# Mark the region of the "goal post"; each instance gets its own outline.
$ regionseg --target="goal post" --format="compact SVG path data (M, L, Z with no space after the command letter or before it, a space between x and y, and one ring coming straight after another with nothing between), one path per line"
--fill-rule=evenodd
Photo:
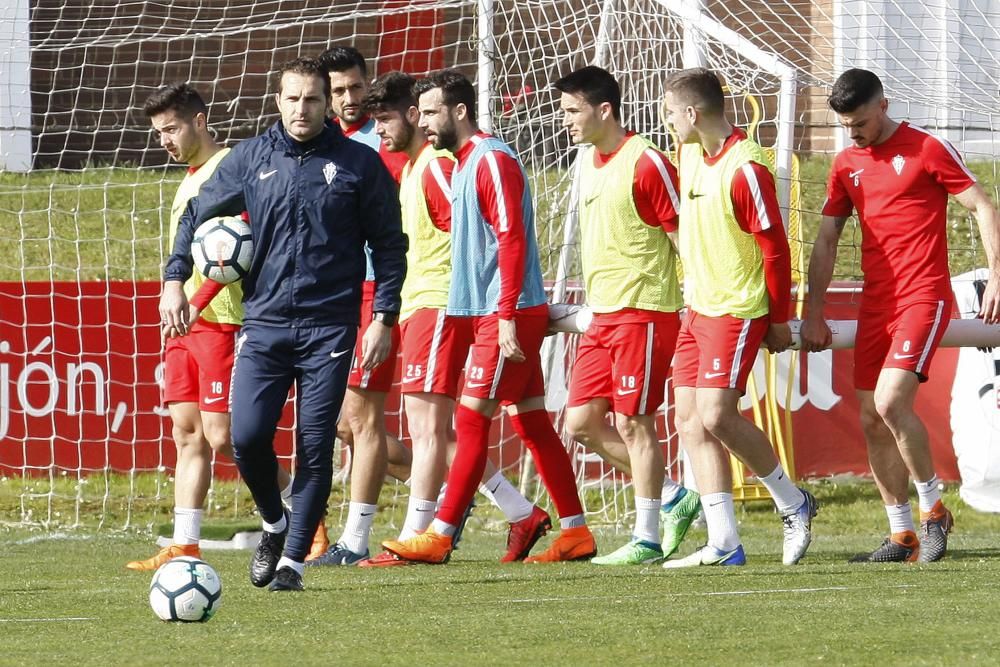
M776 120L777 134L773 148L774 152L778 198L786 227L791 198L791 177L798 78L796 70L777 53L766 51L703 11L704 3L698 0L656 0L669 12L675 12L681 20L684 30L684 50L683 63L685 67L696 67L705 65L705 38L711 38L743 57L749 63L779 80L778 105Z
M943 348L974 347L1000 347L1000 326L985 324L981 319L969 318L967 319L950 319L940 344ZM587 306L567 303L555 303L550 305L551 329L556 332L563 333L583 334L594 316ZM857 320L826 320L832 334L832 341L830 349L850 349L854 347L857 328ZM800 350L802 320L793 319L788 322L792 333L792 350Z

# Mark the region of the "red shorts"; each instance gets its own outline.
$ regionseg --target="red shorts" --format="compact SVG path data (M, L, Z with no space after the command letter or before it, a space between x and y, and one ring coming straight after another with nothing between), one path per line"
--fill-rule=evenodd
M197 402L202 412L229 413L230 389L234 356L235 340L238 332L196 326L185 336L168 339L164 350L163 397L164 403Z
M471 397L500 400L505 403L517 403L529 398L544 396L544 385L540 355L541 346L548 329L547 307L535 307L516 312L514 318L517 338L526 359L518 364L503 358L498 341L498 318L496 314L473 318L474 336L463 394Z
M401 324L402 342L402 368L401 393L431 393L445 395L453 399L457 398L459 381L467 359L473 336L473 318L447 316L444 309L419 309Z
M391 328L391 346L387 358L375 368L369 371L364 370L361 365L362 337L372 320L375 289L375 282L366 280L363 284L363 295L361 307L361 322L348 383L348 386L376 392L389 392L396 376L396 363L400 346L400 330L398 325Z
M914 372L922 383L926 381L932 359L947 328L953 305L950 299L918 302L888 310L864 310L859 311L854 356L854 382L857 390L871 391L875 389L882 368L897 368Z
M704 316L690 309L680 328L674 359L673 381L675 387L721 388L736 389L745 394L748 378L770 324L768 315L753 319L742 319L727 315L718 317Z
M580 340L570 382L568 405L573 408L595 399L606 399L615 412L630 416L654 414L664 400L666 380L677 339L680 322L678 313L656 314L651 320L643 323L601 324L599 314Z

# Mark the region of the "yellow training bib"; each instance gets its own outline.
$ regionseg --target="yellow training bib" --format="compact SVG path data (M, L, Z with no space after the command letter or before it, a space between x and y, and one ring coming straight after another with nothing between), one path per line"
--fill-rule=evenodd
M184 212L190 199L198 195L201 187L212 175L224 157L230 152L230 148L224 148L215 154L195 171L187 173L176 191L171 210L169 233L169 251L172 251L178 225L181 216ZM242 289L240 281L225 286L221 291L201 313L200 317L208 322L241 325L243 320ZM205 280L200 271L195 270L184 286L185 293L189 299L196 293Z
M423 186L423 180L426 169L431 169L442 190L450 200L450 186L443 172L434 162L438 158L455 159L450 152L426 145L413 164L408 163L404 168L400 184L400 198L402 214L402 227L409 240L409 248L407 252L407 272L401 292L402 304L400 320L404 320L422 308L443 309L447 307L449 286L451 279L451 235L435 226L430 216Z
M646 151L655 151L653 144L641 136L634 135L628 138L611 160L599 168L594 165L595 147L588 148L581 158L579 214L580 228L580 253L588 304L595 313L608 313L628 308L675 313L683 304L676 271L677 253L663 228L649 226L638 214L633 193L633 185L638 161Z
M769 302L764 276L762 252L753 235L744 231L737 222L731 196L733 177L746 163L755 162L765 165L773 172L773 166L761 147L749 138L731 145L718 162L706 165L700 144L686 144L681 147L679 169L681 205L679 235L680 252L684 267L685 302L700 314L714 317L729 315L743 319L752 319L769 313Z

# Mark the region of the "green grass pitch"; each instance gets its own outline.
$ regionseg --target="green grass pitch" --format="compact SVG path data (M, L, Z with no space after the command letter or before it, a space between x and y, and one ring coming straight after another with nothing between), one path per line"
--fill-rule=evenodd
M217 615L205 624L168 624L156 619L146 603L150 574L125 571L123 563L152 552L152 535L88 530L51 533L10 526L0 528L0 665L50 664L105 665L330 665L550 665L633 664L782 665L827 664L931 665L994 664L1000 654L1000 616L996 602L1000 588L1000 517L971 511L951 490L945 495L958 524L946 560L928 565L850 565L845 562L851 554L876 547L886 522L872 484L825 482L810 484L822 504L812 548L800 566L780 565L780 523L773 511L758 502L738 511L749 561L746 567L666 572L657 566L613 570L579 562L549 566L496 563L505 539L489 509L476 510L467 537L448 565L366 570L355 568L307 570L305 593L271 593L253 588L247 579L248 552L204 552L223 580L223 603ZM598 526L598 543L605 552L627 540L627 527ZM705 540L704 529L695 529L681 549L685 554ZM395 534L394 527L377 525L372 543Z
M761 665L843 664L916 665L995 664L1000 661L1000 517L972 512L952 492L946 497L958 520L950 555L937 565L847 565L848 556L877 547L886 522L871 483L811 485L822 504L812 550L801 565L789 569L780 565L780 521L765 505L751 505L739 514L749 562L744 568L667 572L658 567L608 569L581 563L552 566L498 565L504 537L495 514L479 509L465 541L448 566L420 566L371 571L351 569L307 571L304 594L272 594L252 588L247 579L248 552L204 552L224 580L223 604L217 616L204 625L166 624L155 619L146 601L150 576L125 571L124 562L152 553L152 534L97 528L97 515L108 519L106 526L146 526L161 522L170 510L159 490L137 486L129 504L105 503L102 481L56 489L59 502L79 498L79 516L61 504L57 520L84 526L75 530L42 531L0 523L0 665L160 665L172 663L262 665L535 665L648 664ZM80 173L0 174L0 280L156 280L165 246L166 212L181 172L95 169ZM801 205L807 253L815 234L829 159L803 160ZM12 480L0 481L0 518L47 516L52 497ZM953 274L985 263L973 227L952 201L949 230ZM836 275L858 279L858 232L852 224L845 232ZM205 537L217 537L231 525L251 522L245 492L237 508L225 507L226 520L212 519L205 528ZM539 237L562 238L547 227L561 224L562 214L548 199L539 204ZM606 553L627 539L629 527L597 526L599 546ZM972 164L991 196L997 193L996 163ZM395 535L396 529L386 522L376 527L373 543ZM686 554L705 540L704 531L694 531L681 550ZM536 174L536 188L555 180L556 174ZM232 503L233 494L219 494L219 503ZM555 256L544 258L549 275Z

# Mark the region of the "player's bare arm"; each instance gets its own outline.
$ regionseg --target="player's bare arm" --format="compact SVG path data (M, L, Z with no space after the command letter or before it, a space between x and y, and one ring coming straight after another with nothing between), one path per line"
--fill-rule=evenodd
M1000 214L981 185L977 183L955 196L956 200L975 215L986 254L989 270L989 278L983 297L979 316L988 324L1000 323Z
M832 333L824 317L825 296L832 278L837 255L839 241L847 220L846 216L824 216L811 254L808 272L808 290L806 315L802 323L801 332L801 349L807 352L824 350L832 344Z
M161 319L161 334L164 341L176 334L183 335L187 333L189 322L188 302L183 289L183 281L168 280L164 282L159 305L159 312Z
M365 331L362 340L362 355L361 362L364 370L372 370L386 360L391 346L391 328L376 319L372 321Z
M677 231L673 231L671 232L667 232L667 235L671 242L673 246L675 251L679 253L679 237Z
M505 358L513 362L518 363L524 362L526 358L519 343L516 332L516 324L514 320L498 319L498 340L500 348Z

